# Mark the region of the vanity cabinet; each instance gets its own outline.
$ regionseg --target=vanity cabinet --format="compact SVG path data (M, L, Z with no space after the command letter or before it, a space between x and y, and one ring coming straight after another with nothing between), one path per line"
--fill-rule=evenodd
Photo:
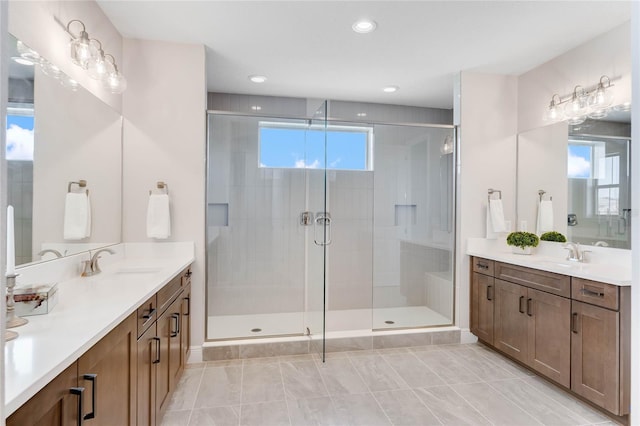
M616 415L628 415L630 366L629 355L629 314L630 288L617 286L475 257L472 259L471 296L471 331L483 342Z
M135 425L136 366L135 355L136 321L134 313L114 329L10 416L7 420L8 425L22 426L29 425L76 425L81 424L79 417L96 425Z
M159 424L170 402L172 393L180 379L187 361L189 337L185 336L190 330L188 324L190 301L190 282L184 278L191 275L189 267L173 279L153 296L148 302L143 305L144 309L138 311L139 323L144 323L144 315L153 320L151 325L142 328L142 332L137 341L138 394L137 399L137 422L138 426ZM153 311L153 315L148 314Z
M493 345L494 339L494 311L495 279L493 276L493 268L494 262L489 260L475 258L473 262L472 270L471 293L471 319L470 324L471 332L476 335L479 339Z
M629 328L630 298L630 287L618 287L602 283L576 278L572 284L572 294L576 300L572 300L572 325L571 329L572 359L572 380L571 387L573 391L609 411L620 414L627 414L629 405L629 391L630 363L629 350L630 332Z
M61 373L33 397L6 419L6 426L44 425L51 426L75 426L79 424L79 410L84 389L77 388L77 363L75 362Z

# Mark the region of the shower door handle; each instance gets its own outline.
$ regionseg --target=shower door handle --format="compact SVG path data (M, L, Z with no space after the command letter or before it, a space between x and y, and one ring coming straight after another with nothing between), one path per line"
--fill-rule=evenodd
M331 218L329 213L325 212L317 213L314 223L314 243L319 246L326 246L331 244ZM322 236L322 241L318 241L318 229L320 226L323 231Z

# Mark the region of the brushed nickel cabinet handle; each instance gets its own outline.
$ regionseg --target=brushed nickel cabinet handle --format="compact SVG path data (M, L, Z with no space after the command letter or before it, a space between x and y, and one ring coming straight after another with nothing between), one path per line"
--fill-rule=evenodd
M476 267L480 268L478 269L488 270L489 268L488 264L476 263Z
M155 315L156 311L156 309L155 308L151 308L148 312L148 313L143 315L142 318L146 320L150 319Z
M74 387L70 388L70 394L78 396L77 409L77 424L78 426L82 426L83 422L83 404L84 390L86 390L82 387Z
M578 334L577 326L578 314L579 313L575 312L573 314L572 312L571 327L571 331L576 334Z
M529 316L533 316L532 311L532 298L528 298L527 301L527 315Z
M525 312L522 306L522 303L525 297L524 296L520 296L519 301L519 312L523 314L525 313Z

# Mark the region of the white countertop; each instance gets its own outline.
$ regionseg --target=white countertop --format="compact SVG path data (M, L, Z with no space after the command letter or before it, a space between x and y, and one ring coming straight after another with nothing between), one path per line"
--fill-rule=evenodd
M14 329L20 337L5 344L5 416L10 415L132 313L145 301L172 279L177 274L194 261L194 243L138 244L123 244L112 247L118 252L114 255L105 254L100 261L103 273L90 277L78 277L58 282L59 302L48 315L28 316L29 323ZM27 270L17 272L28 278L21 283L19 276L18 285L27 284L37 276L47 276L47 269L45 264L37 273Z
M606 247L580 246L585 250L592 250L586 254L588 260L582 263L566 261L567 252L563 248L561 243L541 241L538 247L534 248L534 253L530 255L513 254L510 248L503 239L491 240L480 238L468 238L466 254L526 267L602 282L619 286L630 286L632 270L631 251Z

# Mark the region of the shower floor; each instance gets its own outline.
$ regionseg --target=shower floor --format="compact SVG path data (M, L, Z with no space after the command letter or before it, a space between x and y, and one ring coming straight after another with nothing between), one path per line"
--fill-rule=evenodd
M337 331L383 329L422 327L452 324L452 320L429 308L422 306L404 307L328 311L326 318L326 328L328 332ZM207 339L217 339L244 338L250 337L301 334L305 332L305 313L300 312L283 313L240 315L208 316ZM311 329L312 334L319 334L320 330Z

